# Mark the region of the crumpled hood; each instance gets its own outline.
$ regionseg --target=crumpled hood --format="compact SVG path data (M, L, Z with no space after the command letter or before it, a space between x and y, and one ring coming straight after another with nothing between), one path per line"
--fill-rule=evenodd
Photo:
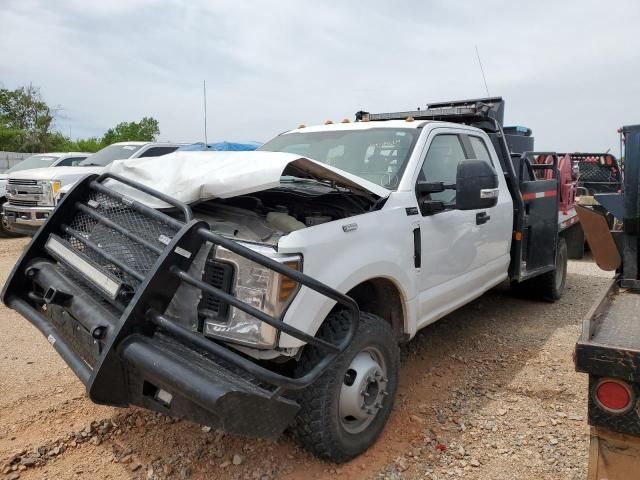
M383 197L388 197L390 191L376 184L325 164L290 153L259 151L229 152L201 151L180 151L158 157L140 158L120 161L110 164L105 171L125 177L155 189L185 203L189 203L216 198L228 198L269 189L279 186L281 176L288 175L333 181L356 192ZM141 201L154 208L163 208L169 206L163 202L128 188L116 182L110 182L110 187Z
M102 173L104 167L80 166L63 166L61 167L55 167L32 169L18 171L10 174L10 178L14 179L35 180L61 180L62 186L74 182L80 178L93 173Z

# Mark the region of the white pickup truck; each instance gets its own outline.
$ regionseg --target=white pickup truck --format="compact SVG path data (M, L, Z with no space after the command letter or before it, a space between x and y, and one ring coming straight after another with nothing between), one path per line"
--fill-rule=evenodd
M91 154L80 152L50 152L52 153L37 154L29 156L0 175L0 209L7 200L6 193L7 182L9 175L20 171L44 168L70 166L75 166ZM10 231L6 227L4 218L3 217L0 222L0 238L18 236L20 235Z
M529 153L510 151L511 140L502 131L503 100L492 98L428 106L425 110L384 114L357 113L357 122L302 128L281 134L254 152L177 152L152 161L143 159L116 163L103 176L84 179L65 198L19 260L3 291L2 300L37 326L85 385L92 401L123 407L132 404L244 435L276 437L289 427L305 447L322 458L343 462L361 453L376 440L390 415L398 384L400 364L398 343L412 338L417 331L507 279L551 301L559 298L564 288L568 246L559 225L557 159L537 165Z
M32 235L45 221L56 206L59 199L81 178L92 173L100 173L107 165L116 160L123 159L160 156L175 151L181 144L131 141L114 143L93 154L84 154L81 159L73 158L78 160L71 163L59 165L48 165L44 168L22 169L9 173L6 188L6 202L2 202L2 229L8 233Z

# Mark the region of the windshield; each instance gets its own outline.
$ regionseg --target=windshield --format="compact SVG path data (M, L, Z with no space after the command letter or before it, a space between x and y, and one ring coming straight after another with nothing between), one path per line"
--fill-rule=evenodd
M37 168L45 168L50 166L59 158L55 156L41 155L34 155L29 157L28 157L16 165L9 169L4 172L7 173L12 173L18 171Z
M300 132L283 134L266 143L258 150L294 153L335 167L370 181L390 190L396 189L420 131L415 129L371 128L373 129L308 132Z
M108 165L115 160L126 159L131 157L136 152L141 149L144 145L134 145L136 144L129 145L125 144L123 145L110 145L87 157L86 159L79 163L79 165L84 166L90 165L103 166Z

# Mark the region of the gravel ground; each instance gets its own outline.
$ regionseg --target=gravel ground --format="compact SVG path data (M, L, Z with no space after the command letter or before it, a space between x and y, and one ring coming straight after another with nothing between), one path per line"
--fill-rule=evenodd
M393 415L380 440L366 454L343 466L317 461L286 437L277 442L243 439L136 409L117 409L94 405L86 399L82 386L42 336L15 312L0 306L0 478L13 479L204 479L345 478L380 479L456 478L475 479L581 479L586 477L588 430L586 423L586 377L573 371L572 348L578 336L580 320L610 276L586 261L570 262L567 291L562 301L551 304L511 296L507 291L496 290L424 330L405 348L400 390ZM4 280L26 240L0 240L0 279Z

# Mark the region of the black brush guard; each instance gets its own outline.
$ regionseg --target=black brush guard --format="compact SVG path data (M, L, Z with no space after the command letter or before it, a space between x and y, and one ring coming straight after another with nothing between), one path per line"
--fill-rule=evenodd
M276 437L291 423L299 408L291 394L312 384L350 343L358 326L359 309L353 300L318 281L211 231L206 223L194 219L188 206L138 183L110 174L88 176L71 190L33 239L15 266L2 292L2 301L29 320L43 334L85 385L90 398L97 403L118 406L136 405L219 428L240 435ZM349 312L353 320L348 334L337 346L307 334L239 300L231 294L206 283L188 272L196 253L208 242L223 247L256 263L282 274L338 303ZM325 351L326 355L305 376L294 378L278 373L184 326L180 321L164 313L181 283L197 288L253 316L286 334ZM105 183L116 182L172 205L179 214L169 216L110 188ZM107 284L120 286L108 293Z

